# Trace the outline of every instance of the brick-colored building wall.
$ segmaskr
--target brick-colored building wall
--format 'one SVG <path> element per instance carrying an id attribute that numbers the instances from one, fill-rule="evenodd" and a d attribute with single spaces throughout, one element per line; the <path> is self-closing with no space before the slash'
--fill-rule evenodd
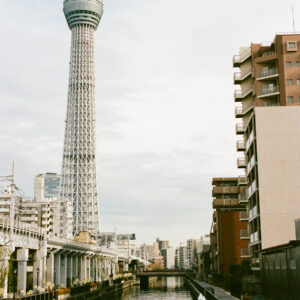
<path id="1" fill-rule="evenodd" d="M 233 264 L 239 264 L 242 262 L 241 253 L 241 249 L 245 249 L 248 248 L 248 239 L 240 239 L 240 230 L 247 230 L 248 226 L 248 223 L 244 221 L 240 221 L 239 211 L 217 211 L 217 228 L 218 250 L 218 274 L 223 275 L 229 273 L 230 266 Z"/>

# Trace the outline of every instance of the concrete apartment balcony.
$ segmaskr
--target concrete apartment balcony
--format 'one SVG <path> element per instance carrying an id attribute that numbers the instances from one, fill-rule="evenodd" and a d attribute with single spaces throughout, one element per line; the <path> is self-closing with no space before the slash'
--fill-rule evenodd
<path id="1" fill-rule="evenodd" d="M 249 248 L 241 248 L 241 258 L 250 258 L 251 257 L 250 250 Z"/>
<path id="2" fill-rule="evenodd" d="M 264 87 L 260 92 L 258 96 L 258 98 L 268 98 L 276 96 L 280 94 L 279 87 L 278 85 L 274 85 L 276 86 L 268 87 Z"/>
<path id="3" fill-rule="evenodd" d="M 32 216 L 22 216 L 21 218 L 20 216 L 20 221 L 23 222 L 36 222 L 38 221 L 38 217 Z"/>
<path id="4" fill-rule="evenodd" d="M 262 56 L 255 59 L 255 62 L 261 64 L 274 61 L 274 62 L 276 61 L 278 57 L 276 52 L 274 51 L 266 51 L 268 52 L 264 52 Z"/>
<path id="5" fill-rule="evenodd" d="M 271 68 L 267 70 L 265 70 L 263 71 L 258 73 L 258 75 L 257 80 L 260 81 L 269 80 L 275 78 L 273 79 L 278 78 L 279 74 L 278 72 L 278 68 Z"/>
<path id="6" fill-rule="evenodd" d="M 245 229 L 241 229 L 243 230 L 240 230 L 240 239 L 250 239 L 249 231 Z"/>
<path id="7" fill-rule="evenodd" d="M 239 213 L 239 217 L 240 221 L 248 221 L 249 219 L 249 215 L 247 211 L 242 211 Z"/>
<path id="8" fill-rule="evenodd" d="M 248 184 L 248 180 L 247 176 L 238 176 L 238 184 L 241 185 L 247 185 Z"/>
<path id="9" fill-rule="evenodd" d="M 248 198 L 246 193 L 240 193 L 239 196 L 239 203 L 242 204 L 247 204 L 248 202 Z"/>
<path id="10" fill-rule="evenodd" d="M 252 110 L 253 110 L 253 105 L 251 105 L 249 106 L 245 108 L 244 108 L 240 106 L 236 107 L 235 110 L 235 117 L 238 118 L 243 118 L 246 114 Z"/>
<path id="11" fill-rule="evenodd" d="M 253 90 L 252 91 L 252 87 L 251 87 L 247 89 L 237 90 L 235 90 L 234 94 L 234 98 L 235 102 L 240 102 L 246 97 L 250 94 L 251 94 Z"/>
<path id="12" fill-rule="evenodd" d="M 214 199 L 213 202 L 213 207 L 214 209 L 221 208 L 229 208 L 240 207 L 239 200 L 237 199 Z"/>
<path id="13" fill-rule="evenodd" d="M 239 84 L 250 76 L 252 75 L 252 71 L 251 68 L 247 69 L 246 71 L 242 72 L 235 72 L 234 75 L 234 84 Z"/>
<path id="14" fill-rule="evenodd" d="M 236 55 L 233 56 L 233 67 L 240 67 L 241 64 L 245 62 L 245 61 L 251 57 L 251 47 L 250 47 L 246 49 L 245 49 L 240 52 L 240 54 Z"/>
<path id="15" fill-rule="evenodd" d="M 246 149 L 246 143 L 243 141 L 237 141 L 236 146 L 237 151 L 245 151 Z"/>
<path id="16" fill-rule="evenodd" d="M 258 231 L 252 234 L 250 234 L 250 245 L 254 245 L 260 243 L 260 239 Z"/>
<path id="17" fill-rule="evenodd" d="M 253 208 L 249 210 L 249 219 L 250 223 L 252 221 L 259 216 L 257 208 L 257 206 L 254 206 Z"/>
<path id="18" fill-rule="evenodd" d="M 244 134 L 245 133 L 245 129 L 242 123 L 238 123 L 240 124 L 236 124 L 236 134 L 239 135 Z"/>
<path id="19" fill-rule="evenodd" d="M 247 167 L 247 163 L 245 158 L 238 158 L 237 161 L 237 167 L 240 168 L 246 168 Z"/>
<path id="20" fill-rule="evenodd" d="M 215 195 L 226 194 L 238 194 L 239 192 L 239 188 L 236 186 L 214 186 L 212 192 L 212 196 L 214 197 Z"/>

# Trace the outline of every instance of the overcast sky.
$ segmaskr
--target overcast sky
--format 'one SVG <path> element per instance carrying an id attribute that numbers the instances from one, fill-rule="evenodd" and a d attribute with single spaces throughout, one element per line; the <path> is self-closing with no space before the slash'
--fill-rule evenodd
<path id="1" fill-rule="evenodd" d="M 104 14 L 95 37 L 97 104 L 97 166 L 100 200 L 101 227 L 103 231 L 112 231 L 116 225 L 118 232 L 135 232 L 139 242 L 153 242 L 156 237 L 171 240 L 174 245 L 189 238 L 196 238 L 209 232 L 212 220 L 211 177 L 235 176 L 239 173 L 236 167 L 235 132 L 232 56 L 238 52 L 240 46 L 247 46 L 252 42 L 271 41 L 276 32 L 292 32 L 292 2 L 284 0 L 252 0 L 251 6 L 240 0 L 150 0 L 105 0 L 104 5 Z M 62 12 L 62 0 L 0 0 L 0 30 L 0 175 L 10 174 L 11 162 L 15 160 L 17 182 L 28 196 L 32 196 L 34 175 L 46 172 L 60 172 L 61 167 L 64 125 L 67 99 L 68 67 L 71 35 Z M 295 5 L 296 30 L 300 25 L 300 5 Z"/>

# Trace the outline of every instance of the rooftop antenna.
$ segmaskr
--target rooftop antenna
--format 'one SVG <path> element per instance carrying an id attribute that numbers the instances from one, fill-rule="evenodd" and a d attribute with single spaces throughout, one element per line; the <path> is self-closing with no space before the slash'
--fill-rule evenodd
<path id="1" fill-rule="evenodd" d="M 293 26 L 294 36 L 296 34 L 295 25 L 294 9 L 294 5 L 292 2 L 292 12 Z"/>

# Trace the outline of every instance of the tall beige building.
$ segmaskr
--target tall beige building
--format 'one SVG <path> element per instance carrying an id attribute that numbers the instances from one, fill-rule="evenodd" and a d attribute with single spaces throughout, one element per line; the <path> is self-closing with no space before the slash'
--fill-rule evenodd
<path id="1" fill-rule="evenodd" d="M 271 43 L 251 44 L 250 47 L 240 49 L 240 54 L 233 57 L 233 66 L 240 69 L 234 75 L 234 83 L 240 87 L 236 89 L 234 96 L 235 102 L 242 103 L 236 107 L 235 114 L 236 118 L 240 120 L 236 127 L 236 134 L 240 137 L 237 143 L 237 150 L 243 153 L 242 157 L 237 160 L 237 167 L 245 171 L 243 175 L 239 177 L 239 184 L 247 184 L 247 193 L 249 220 L 250 246 L 253 270 L 259 270 L 258 250 L 284 243 L 295 238 L 294 220 L 300 216 L 300 79 L 300 34 L 278 34 Z"/>

